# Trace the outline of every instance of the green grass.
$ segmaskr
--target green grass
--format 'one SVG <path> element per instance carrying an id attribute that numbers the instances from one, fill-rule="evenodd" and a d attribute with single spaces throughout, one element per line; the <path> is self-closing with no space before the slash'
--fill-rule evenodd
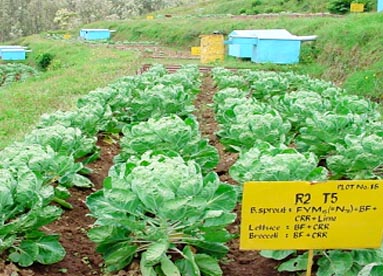
<path id="1" fill-rule="evenodd" d="M 78 30 L 71 30 L 74 39 L 68 41 L 47 39 L 44 34 L 21 39 L 14 42 L 29 46 L 33 50 L 25 63 L 36 66 L 35 58 L 42 54 L 49 53 L 54 56 L 49 70 L 22 83 L 15 84 L 0 90 L 0 149 L 19 138 L 33 127 L 41 114 L 60 109 L 65 110 L 73 107 L 78 97 L 85 94 L 98 87 L 102 87 L 121 76 L 132 74 L 141 64 L 148 63 L 182 64 L 199 62 L 194 60 L 160 59 L 144 59 L 136 52 L 122 51 L 114 49 L 112 43 L 125 41 L 152 42 L 180 50 L 189 51 L 190 47 L 199 45 L 199 35 L 210 34 L 217 29 L 226 35 L 236 29 L 253 29 L 284 28 L 297 35 L 318 35 L 317 41 L 302 44 L 300 63 L 295 65 L 256 64 L 249 61 L 226 57 L 224 62 L 215 65 L 223 66 L 264 70 L 293 71 L 333 82 L 352 93 L 381 100 L 383 88 L 383 50 L 383 33 L 381 29 L 383 18 L 382 13 L 351 14 L 346 16 L 300 17 L 292 17 L 287 15 L 258 19 L 247 18 L 243 19 L 233 18 L 229 16 L 213 16 L 202 18 L 196 13 L 190 12 L 186 15 L 190 9 L 203 9 L 207 13 L 215 9 L 221 14 L 225 13 L 224 9 L 232 4 L 246 5 L 252 1 L 221 1 L 197 1 L 194 6 L 189 6 L 183 9 L 174 9 L 171 17 L 164 17 L 148 20 L 144 17 L 123 21 L 110 21 L 93 23 L 86 26 L 116 29 L 110 44 L 83 43 L 77 40 Z M 288 0 L 285 4 L 293 5 L 298 0 Z M 270 0 L 270 7 L 275 2 Z M 169 9 L 162 14 L 170 13 Z M 66 32 L 57 32 L 62 35 Z"/>
<path id="2" fill-rule="evenodd" d="M 33 49 L 26 62 L 33 65 L 36 56 L 43 53 L 50 53 L 54 56 L 50 69 L 46 72 L 42 72 L 36 77 L 29 78 L 25 82 L 12 84 L 4 89 L 0 89 L 0 149 L 14 141 L 19 139 L 33 127 L 43 113 L 48 113 L 58 110 L 67 110 L 73 108 L 78 98 L 96 88 L 105 86 L 119 77 L 132 74 L 139 66 L 137 58 L 132 52 L 115 50 L 104 45 L 99 46 L 95 45 L 90 46 L 77 42 L 54 41 L 44 40 L 37 36 L 27 38 L 24 42 Z"/>

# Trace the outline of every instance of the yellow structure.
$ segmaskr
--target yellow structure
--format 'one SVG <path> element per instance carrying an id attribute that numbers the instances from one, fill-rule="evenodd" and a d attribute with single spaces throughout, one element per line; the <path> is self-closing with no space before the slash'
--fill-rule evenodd
<path id="1" fill-rule="evenodd" d="M 200 56 L 201 52 L 201 47 L 191 47 L 191 55 L 194 56 Z"/>
<path id="2" fill-rule="evenodd" d="M 71 35 L 69 34 L 64 34 L 63 38 L 66 39 L 70 39 L 71 37 Z"/>
<path id="3" fill-rule="evenodd" d="M 364 4 L 360 3 L 351 3 L 350 10 L 352 12 L 364 12 Z"/>
<path id="4" fill-rule="evenodd" d="M 152 15 L 147 15 L 146 18 L 148 20 L 153 20 L 154 18 L 154 16 Z"/>
<path id="5" fill-rule="evenodd" d="M 224 53 L 225 55 L 224 46 L 224 36 L 221 34 L 213 34 L 209 35 L 201 35 L 200 38 L 201 38 L 200 45 L 200 61 L 204 64 L 211 63 L 224 60 Z"/>

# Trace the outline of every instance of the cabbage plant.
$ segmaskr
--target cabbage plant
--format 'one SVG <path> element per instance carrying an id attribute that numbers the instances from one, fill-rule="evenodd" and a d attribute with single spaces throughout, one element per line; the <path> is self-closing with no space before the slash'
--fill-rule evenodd
<path id="1" fill-rule="evenodd" d="M 375 134 L 354 136 L 350 134 L 345 137 L 344 144 L 336 144 L 336 154 L 333 155 L 327 158 L 327 164 L 332 174 L 332 178 L 337 179 L 347 178 L 348 179 L 378 179 L 383 177 L 383 138 Z"/>
<path id="2" fill-rule="evenodd" d="M 152 149 L 157 149 L 163 152 L 175 151 L 181 155 L 186 160 L 194 160 L 199 164 L 204 173 L 210 171 L 216 167 L 219 161 L 219 157 L 217 149 L 213 146 L 208 144 L 208 140 L 202 138 L 199 129 L 199 125 L 197 121 L 193 116 L 183 120 L 175 114 L 171 116 L 155 119 L 152 118 L 147 121 L 139 123 L 135 125 L 127 125 L 123 130 L 124 135 L 120 142 L 121 148 L 121 153 L 115 158 L 115 162 L 126 162 L 132 156 L 139 156 Z"/>
<path id="3" fill-rule="evenodd" d="M 314 180 L 318 181 L 327 179 L 328 175 L 327 169 L 323 167 L 318 167 L 318 159 L 315 154 L 307 152 L 302 154 L 293 148 L 289 148 L 285 145 L 273 146 L 267 143 L 259 143 L 249 150 L 241 152 L 239 157 L 235 164 L 232 165 L 229 171 L 232 178 L 238 182 L 243 183 L 247 181 L 281 181 Z"/>
<path id="4" fill-rule="evenodd" d="M 137 255 L 140 259 L 141 274 L 145 276 L 156 275 L 223 275 L 217 261 L 229 251 L 225 243 L 234 237 L 224 228 L 235 220 L 236 216 L 232 211 L 237 201 L 237 195 L 233 186 L 220 182 L 216 173 L 212 172 L 204 176 L 199 165 L 193 161 L 185 161 L 179 156 L 170 157 L 163 155 L 153 155 L 148 151 L 139 159 L 133 158 L 125 163 L 116 165 L 111 169 L 110 176 L 105 181 L 104 188 L 87 197 L 86 203 L 96 221 L 93 227 L 88 234 L 89 238 L 97 244 L 97 251 L 103 255 L 108 271 L 115 271 L 123 268 L 132 262 Z"/>
<path id="5" fill-rule="evenodd" d="M 0 169 L 0 254 L 6 253 L 9 260 L 24 267 L 30 266 L 35 262 L 43 264 L 51 264 L 62 260 L 65 255 L 65 249 L 60 245 L 58 235 L 52 234 L 49 235 L 41 231 L 40 228 L 58 219 L 63 211 L 60 208 L 49 205 L 55 196 L 53 186 L 45 185 L 42 180 L 26 167 L 21 167 L 12 172 L 7 169 Z"/>

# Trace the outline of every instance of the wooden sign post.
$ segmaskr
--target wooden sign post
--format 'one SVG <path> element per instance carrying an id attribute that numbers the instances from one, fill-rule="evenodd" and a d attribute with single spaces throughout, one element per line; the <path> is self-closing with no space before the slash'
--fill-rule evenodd
<path id="1" fill-rule="evenodd" d="M 240 250 L 310 250 L 312 256 L 314 249 L 347 249 L 370 248 L 380 248 L 382 240 L 383 222 L 381 218 L 383 214 L 383 180 L 343 180 L 341 181 L 311 182 L 303 181 L 253 182 L 245 182 L 243 193 L 240 244 Z"/>

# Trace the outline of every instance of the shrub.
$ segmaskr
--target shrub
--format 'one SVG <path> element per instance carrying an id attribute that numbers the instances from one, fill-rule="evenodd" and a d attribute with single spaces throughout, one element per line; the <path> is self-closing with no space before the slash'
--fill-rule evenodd
<path id="1" fill-rule="evenodd" d="M 254 0 L 253 2 L 252 0 L 251 7 L 254 7 L 259 6 L 263 4 L 261 0 Z"/>
<path id="2" fill-rule="evenodd" d="M 353 0 L 333 0 L 329 3 L 328 10 L 331 12 L 329 13 L 340 14 L 344 14 L 348 13 L 350 9 L 350 5 L 352 1 Z"/>
<path id="3" fill-rule="evenodd" d="M 36 58 L 36 62 L 39 69 L 43 71 L 46 71 L 51 63 L 53 59 L 53 54 L 47 53 L 42 53 L 44 54 L 39 54 Z"/>
<path id="4" fill-rule="evenodd" d="M 304 43 L 301 49 L 300 58 L 300 62 L 305 64 L 314 63 L 318 57 L 319 55 L 320 50 L 318 49 L 314 43 Z"/>
<path id="5" fill-rule="evenodd" d="M 367 0 L 362 0 L 354 1 L 356 0 L 352 1 L 353 2 L 364 4 L 364 11 L 369 12 L 367 11 L 371 11 L 374 7 L 375 9 L 376 4 L 375 2 L 377 1 Z"/>
<path id="6" fill-rule="evenodd" d="M 345 14 L 349 12 L 351 3 L 359 3 L 364 4 L 364 11 L 371 11 L 374 5 L 374 3 L 370 0 L 357 0 L 359 1 L 351 0 L 333 0 L 329 3 L 328 10 L 331 12 L 329 13 L 340 14 Z"/>

